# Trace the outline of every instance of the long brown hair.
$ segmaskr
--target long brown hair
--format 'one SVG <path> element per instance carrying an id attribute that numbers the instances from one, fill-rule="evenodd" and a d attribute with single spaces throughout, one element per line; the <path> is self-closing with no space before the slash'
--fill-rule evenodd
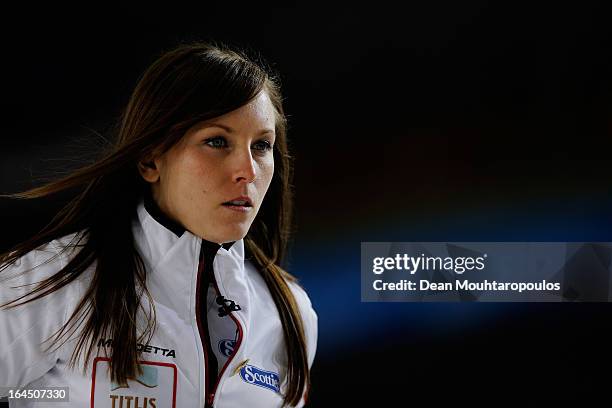
<path id="1" fill-rule="evenodd" d="M 88 289 L 67 322 L 56 334 L 53 345 L 64 341 L 78 329 L 78 340 L 70 362 L 74 365 L 83 352 L 88 362 L 98 338 L 113 338 L 113 344 L 123 345 L 112 349 L 110 368 L 112 380 L 120 383 L 137 375 L 139 370 L 137 344 L 150 339 L 155 328 L 155 309 L 149 309 L 146 314 L 147 323 L 141 333 L 137 333 L 136 318 L 143 295 L 151 299 L 146 287 L 146 272 L 143 261 L 135 249 L 131 221 L 140 198 L 150 187 L 138 173 L 137 163 L 147 157 L 165 152 L 172 146 L 196 123 L 225 114 L 246 104 L 262 91 L 267 92 L 276 111 L 276 141 L 274 145 L 275 172 L 267 194 L 244 242 L 246 254 L 250 256 L 266 282 L 281 317 L 288 358 L 286 404 L 297 405 L 304 391 L 310 384 L 303 324 L 295 299 L 288 285 L 294 278 L 279 266 L 283 263 L 291 227 L 292 201 L 291 185 L 292 167 L 286 139 L 286 118 L 284 114 L 278 79 L 266 65 L 228 47 L 206 43 L 193 43 L 179 46 L 161 55 L 143 74 L 136 86 L 117 126 L 117 141 L 99 160 L 58 180 L 24 192 L 8 195 L 14 198 L 34 199 L 66 191 L 76 191 L 74 198 L 68 202 L 42 231 L 0 255 L 1 271 L 29 252 L 57 238 L 76 233 L 70 246 L 80 248 L 66 266 L 39 284 L 28 293 L 3 306 L 14 307 L 39 299 L 71 283 L 95 262 L 95 271 Z"/>

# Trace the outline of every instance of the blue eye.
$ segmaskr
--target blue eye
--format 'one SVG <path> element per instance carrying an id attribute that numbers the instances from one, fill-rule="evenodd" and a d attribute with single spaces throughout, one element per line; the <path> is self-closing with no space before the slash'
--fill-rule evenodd
<path id="1" fill-rule="evenodd" d="M 212 137 L 204 140 L 204 144 L 215 149 L 221 149 L 229 147 L 229 144 L 226 138 L 221 136 Z M 272 150 L 273 146 L 269 141 L 265 140 L 260 140 L 252 145 L 252 148 L 260 153 L 264 153 L 268 151 Z"/>
<path id="2" fill-rule="evenodd" d="M 214 137 L 212 138 L 206 139 L 204 143 L 209 146 L 215 148 L 220 148 L 227 147 L 227 142 L 225 138 L 221 137 Z"/>
<path id="3" fill-rule="evenodd" d="M 265 140 L 255 143 L 253 146 L 254 149 L 257 150 L 264 152 L 272 149 L 272 146 L 270 142 Z"/>

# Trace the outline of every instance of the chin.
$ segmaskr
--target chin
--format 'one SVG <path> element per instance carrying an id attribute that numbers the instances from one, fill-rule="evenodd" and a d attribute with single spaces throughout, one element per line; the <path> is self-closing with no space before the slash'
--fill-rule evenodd
<path id="1" fill-rule="evenodd" d="M 237 229 L 228 230 L 224 231 L 209 238 L 207 238 L 208 234 L 201 237 L 209 241 L 221 244 L 231 242 L 237 241 L 242 239 L 248 234 L 248 229 L 236 228 Z"/>
<path id="2" fill-rule="evenodd" d="M 220 223 L 213 225 L 200 226 L 196 231 L 195 235 L 199 236 L 199 237 L 208 241 L 220 244 L 237 241 L 243 239 L 248 234 L 251 224 L 246 222 L 238 223 Z"/>
<path id="3" fill-rule="evenodd" d="M 231 234 L 226 235 L 223 239 L 221 243 L 224 243 L 237 241 L 242 239 L 247 236 L 248 230 L 243 230 L 245 231 L 240 230 L 242 231 Z"/>

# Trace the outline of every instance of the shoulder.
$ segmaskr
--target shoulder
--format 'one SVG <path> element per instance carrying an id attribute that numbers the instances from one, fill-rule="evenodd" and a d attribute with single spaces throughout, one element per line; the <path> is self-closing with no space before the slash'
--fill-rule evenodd
<path id="1" fill-rule="evenodd" d="M 316 352 L 318 337 L 318 317 L 312 305 L 312 303 L 307 293 L 294 277 L 293 279 L 286 279 L 287 282 L 296 300 L 303 321 L 308 351 L 309 366 L 311 366 L 314 360 L 314 356 Z"/>
<path id="2" fill-rule="evenodd" d="M 54 276 L 67 265 L 70 260 L 78 251 L 79 242 L 83 234 L 75 233 L 52 240 L 29 252 L 5 267 L 0 273 L 0 305 L 9 302 L 28 294 L 42 282 Z M 79 283 L 86 277 L 82 276 L 75 282 L 36 301 L 42 303 L 65 304 L 74 297 L 66 295 L 70 292 L 81 291 Z"/>
<path id="3" fill-rule="evenodd" d="M 312 313 L 316 318 L 316 313 L 312 305 L 312 303 L 307 293 L 303 287 L 299 283 L 295 277 L 291 279 L 286 279 L 287 283 L 293 294 L 299 307 L 302 312 Z"/>
<path id="4" fill-rule="evenodd" d="M 304 333 L 306 337 L 309 365 L 312 365 L 317 346 L 318 334 L 318 316 L 314 309 L 311 301 L 305 289 L 299 284 L 297 279 L 283 270 L 282 275 L 290 290 L 294 298 L 302 320 L 304 329 Z M 245 260 L 245 265 L 249 278 L 250 283 L 254 285 L 254 290 L 258 291 L 261 290 L 269 291 L 259 270 L 250 260 Z M 271 300 L 267 303 L 273 304 Z"/>
<path id="5" fill-rule="evenodd" d="M 60 255 L 55 241 L 51 241 L 29 252 L 17 259 L 6 267 L 0 274 L 0 285 L 6 286 L 25 285 L 31 285 L 41 281 L 50 277 L 63 268 L 65 263 Z"/>

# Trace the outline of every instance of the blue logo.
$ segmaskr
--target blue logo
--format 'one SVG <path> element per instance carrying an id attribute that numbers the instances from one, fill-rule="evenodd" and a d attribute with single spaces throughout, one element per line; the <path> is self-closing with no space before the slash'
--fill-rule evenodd
<path id="1" fill-rule="evenodd" d="M 266 371 L 251 365 L 246 365 L 240 369 L 240 375 L 243 380 L 248 383 L 272 390 L 273 392 L 280 393 L 280 381 L 279 376 L 277 373 Z"/>
<path id="2" fill-rule="evenodd" d="M 218 346 L 220 353 L 226 357 L 230 357 L 233 354 L 236 343 L 236 341 L 227 339 L 223 339 L 218 342 Z"/>
<path id="3" fill-rule="evenodd" d="M 138 376 L 135 380 L 139 383 L 149 388 L 154 388 L 158 386 L 158 371 L 157 367 L 145 364 L 139 364 L 142 370 L 142 374 Z M 119 383 L 112 382 L 110 387 L 111 391 L 121 388 L 130 388 L 128 383 L 119 384 Z"/>

